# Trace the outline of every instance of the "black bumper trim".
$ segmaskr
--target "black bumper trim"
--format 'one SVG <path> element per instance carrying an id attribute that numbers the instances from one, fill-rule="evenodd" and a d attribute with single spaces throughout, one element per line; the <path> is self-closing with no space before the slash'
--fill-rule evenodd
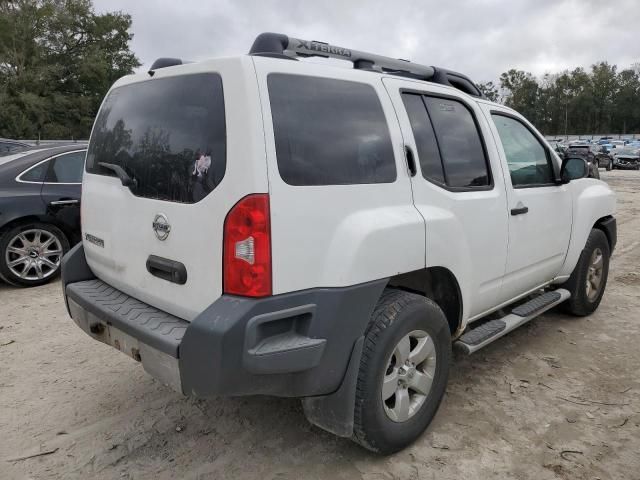
<path id="1" fill-rule="evenodd" d="M 616 217 L 611 216 L 599 221 L 597 225 L 601 227 L 604 231 L 609 241 L 611 253 L 613 253 L 617 243 L 617 226 Z"/>
<path id="2" fill-rule="evenodd" d="M 141 342 L 173 357 L 178 358 L 178 350 L 184 334 L 189 326 L 189 322 L 164 312 L 125 294 L 98 279 L 94 279 L 66 285 L 66 295 L 82 308 L 94 315 L 96 319 L 114 327 L 132 336 Z M 95 325 L 87 325 L 91 330 Z"/>
<path id="3" fill-rule="evenodd" d="M 176 361 L 176 371 L 171 370 L 166 377 L 176 377 L 175 388 L 194 396 L 261 394 L 288 397 L 322 396 L 336 392 L 343 383 L 356 341 L 363 335 L 373 310 L 389 279 L 383 279 L 348 287 L 312 289 L 256 299 L 223 295 L 191 322 L 173 316 L 125 294 L 96 278 L 87 265 L 81 243 L 63 259 L 62 277 L 65 299 L 73 299 L 74 321 L 96 340 L 103 341 L 99 333 L 91 331 L 92 324 L 104 323 L 118 330 L 147 346 Z M 147 352 L 146 370 L 156 376 L 153 355 Z"/>

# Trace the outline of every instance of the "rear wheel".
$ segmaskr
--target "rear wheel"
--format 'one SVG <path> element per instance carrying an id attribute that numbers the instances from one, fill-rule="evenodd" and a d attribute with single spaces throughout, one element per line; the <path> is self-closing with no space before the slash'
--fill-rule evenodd
<path id="1" fill-rule="evenodd" d="M 354 417 L 354 440 L 369 450 L 384 454 L 390 454 L 403 448 L 418 438 L 431 422 L 441 402 L 447 383 L 451 350 L 451 339 L 448 323 L 443 312 L 434 302 L 419 295 L 391 289 L 385 291 L 372 315 L 366 334 L 358 377 Z"/>
<path id="2" fill-rule="evenodd" d="M 69 248 L 69 243 L 63 232 L 53 225 L 36 222 L 19 225 L 4 231 L 0 239 L 0 277 L 7 282 L 16 286 L 32 286 L 41 285 L 48 282 L 59 275 L 61 259 Z"/>
<path id="3" fill-rule="evenodd" d="M 591 314 L 598 308 L 606 287 L 608 275 L 610 256 L 610 248 L 606 235 L 598 229 L 593 229 L 590 234 L 576 266 L 565 286 L 571 293 L 571 298 L 562 304 L 562 309 L 568 313 L 579 316 L 585 316 Z"/>

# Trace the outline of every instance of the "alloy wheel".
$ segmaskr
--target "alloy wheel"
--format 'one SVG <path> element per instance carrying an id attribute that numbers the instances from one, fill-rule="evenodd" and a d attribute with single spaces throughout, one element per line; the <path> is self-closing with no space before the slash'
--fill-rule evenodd
<path id="1" fill-rule="evenodd" d="M 597 297 L 600 291 L 603 281 L 603 273 L 604 259 L 602 250 L 600 248 L 596 248 L 592 253 L 587 273 L 586 286 L 586 294 L 589 301 L 593 302 Z"/>
<path id="2" fill-rule="evenodd" d="M 395 347 L 387 363 L 387 367 L 382 382 L 381 396 L 385 412 L 389 419 L 395 422 L 405 422 L 415 415 L 421 408 L 430 392 L 436 369 L 436 349 L 433 341 L 427 332 L 420 330 L 415 330 L 404 336 Z"/>
<path id="3" fill-rule="evenodd" d="M 63 250 L 61 241 L 51 232 L 41 229 L 29 229 L 19 233 L 11 239 L 5 253 L 6 265 L 15 276 L 23 280 L 34 281 L 45 279 L 55 274 L 60 266 Z"/>

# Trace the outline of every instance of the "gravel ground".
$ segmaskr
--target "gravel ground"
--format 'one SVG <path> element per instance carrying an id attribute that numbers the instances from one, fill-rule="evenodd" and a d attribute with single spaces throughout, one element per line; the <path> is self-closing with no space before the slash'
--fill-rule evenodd
<path id="1" fill-rule="evenodd" d="M 640 330 L 638 314 L 640 305 L 640 174 L 636 172 L 602 172 L 602 177 L 617 190 L 619 241 L 613 260 L 607 292 L 597 313 L 579 320 L 552 311 L 469 357 L 456 355 L 445 400 L 431 427 L 413 446 L 394 456 L 380 458 L 307 424 L 298 401 L 260 397 L 196 400 L 182 397 L 146 375 L 139 364 L 84 335 L 67 316 L 58 283 L 25 291 L 0 284 L 0 478 L 108 478 L 163 479 L 167 478 L 318 479 L 492 479 L 640 479 Z M 38 453 L 43 455 L 19 460 Z"/>

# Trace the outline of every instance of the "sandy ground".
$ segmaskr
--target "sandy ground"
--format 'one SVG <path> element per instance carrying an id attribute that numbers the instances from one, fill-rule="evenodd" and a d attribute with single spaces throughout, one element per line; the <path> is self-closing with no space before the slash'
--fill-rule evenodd
<path id="1" fill-rule="evenodd" d="M 636 172 L 601 172 L 619 194 L 619 244 L 614 256 L 607 292 L 599 310 L 589 318 L 577 319 L 557 313 L 546 314 L 472 356 L 456 355 L 446 398 L 432 425 L 412 447 L 387 459 L 374 456 L 345 439 L 339 439 L 307 424 L 297 400 L 256 397 L 197 400 L 181 397 L 145 374 L 138 363 L 87 337 L 67 317 L 58 283 L 23 291 L 0 284 L 0 478 L 140 478 L 345 479 L 362 478 L 367 480 L 402 479 L 640 479 L 640 215 L 640 174 Z M 23 460 L 13 460 L 40 452 L 53 453 Z"/>

